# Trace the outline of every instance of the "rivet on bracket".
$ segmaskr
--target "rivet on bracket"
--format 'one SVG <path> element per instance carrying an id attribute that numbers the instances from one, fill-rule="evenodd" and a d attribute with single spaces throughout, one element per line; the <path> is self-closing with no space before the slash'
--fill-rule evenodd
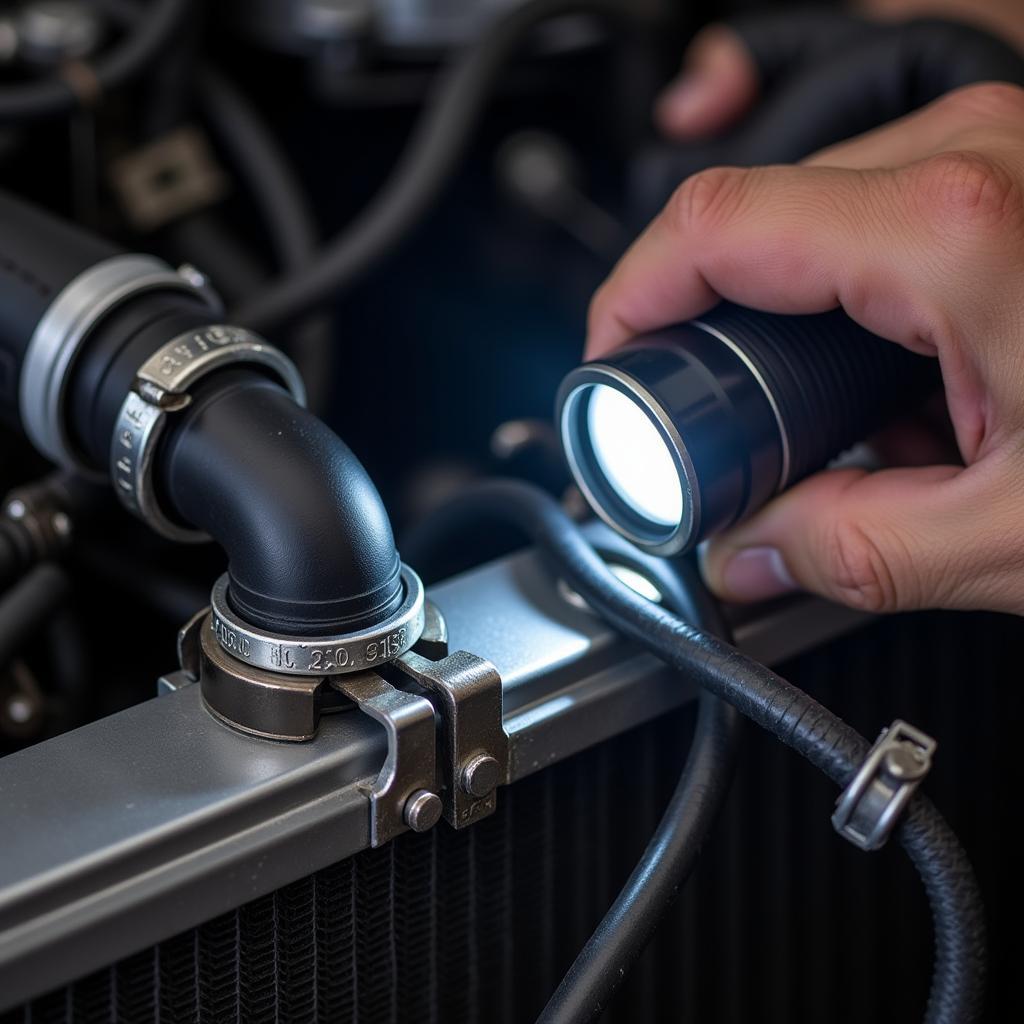
<path id="1" fill-rule="evenodd" d="M 496 804 L 496 788 L 507 781 L 509 746 L 502 719 L 502 685 L 500 676 L 492 664 L 465 651 L 457 651 L 437 661 L 432 661 L 414 652 L 407 652 L 396 663 L 400 670 L 437 696 L 444 737 L 441 768 L 443 782 L 441 795 L 445 818 L 454 828 L 463 828 L 494 812 Z"/>

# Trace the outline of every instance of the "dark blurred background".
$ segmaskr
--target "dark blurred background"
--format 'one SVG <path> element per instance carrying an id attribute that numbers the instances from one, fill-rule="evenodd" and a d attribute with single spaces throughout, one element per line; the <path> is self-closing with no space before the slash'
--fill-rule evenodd
<path id="1" fill-rule="evenodd" d="M 499 472 L 528 476 L 557 491 L 569 483 L 550 429 L 556 384 L 581 356 L 589 297 L 686 168 L 702 162 L 656 134 L 650 112 L 658 91 L 677 72 L 687 40 L 707 21 L 771 4 L 641 1 L 625 21 L 575 14 L 549 23 L 496 80 L 459 161 L 422 219 L 311 323 L 269 332 L 300 364 L 316 407 L 362 459 L 384 496 L 398 534 L 468 478 Z M 136 249 L 193 264 L 207 274 L 230 308 L 283 271 L 286 253 L 260 194 L 264 173 L 234 141 L 238 102 L 290 167 L 318 244 L 349 225 L 388 177 L 447 62 L 506 6 L 508 0 L 457 0 L 419 4 L 293 0 L 224 0 L 191 5 L 185 30 L 140 81 L 71 116 L 0 126 L 0 185 Z M 103 665 L 103 687 L 79 686 L 87 715 L 111 711 L 149 695 L 150 680 L 173 661 L 173 633 L 222 567 L 215 549 L 179 549 L 154 537 L 111 500 L 77 536 L 70 557 L 85 569 L 89 586 L 75 588 L 85 635 L 104 620 L 111 602 L 155 639 L 124 665 Z M 0 85 L 50 75 L 62 45 L 108 45 L 145 15 L 146 0 L 0 3 L 0 46 L 16 30 L 36 41 L 0 61 Z M 13 434 L 0 434 L 0 476 L 6 490 L 44 474 L 47 465 Z M 500 552 L 511 538 L 467 538 L 463 566 Z M 58 714 L 35 718 L 33 729 L 14 729 L 13 744 L 61 729 L 72 719 Z M 69 664 L 86 665 L 90 646 L 82 640 Z M 231 89 L 227 107 L 207 79 Z"/>
<path id="2" fill-rule="evenodd" d="M 548 428 L 557 382 L 580 359 L 589 299 L 618 256 L 672 187 L 670 168 L 701 163 L 656 135 L 649 112 L 658 90 L 677 70 L 686 43 L 701 25 L 739 12 L 783 5 L 642 0 L 649 15 L 627 26 L 579 16 L 551 24 L 499 82 L 461 160 L 425 217 L 322 316 L 271 336 L 302 363 L 321 413 L 365 462 L 401 532 L 461 483 L 480 475 L 512 472 L 559 492 L 569 484 Z M 383 5 L 392 15 L 367 29 L 364 4 L 224 0 L 194 5 L 187 30 L 138 86 L 72 118 L 0 127 L 0 184 L 137 249 L 201 267 L 231 305 L 280 272 L 283 258 L 243 161 L 217 128 L 203 76 L 208 71 L 227 80 L 289 160 L 320 241 L 332 237 L 362 210 L 392 169 L 445 62 L 506 1 Z M 838 847 L 827 827 L 832 792 L 764 738 L 748 747 L 727 824 L 680 909 L 686 921 L 664 938 L 613 1010 L 619 1020 L 763 1021 L 895 1021 L 920 1016 L 929 950 L 925 907 L 905 866 L 887 853 L 881 867 Z M 1024 637 L 1019 621 L 1007 617 L 927 615 L 885 622 L 790 666 L 794 678 L 868 734 L 897 714 L 954 739 L 941 752 L 934 793 L 968 846 L 986 889 L 996 948 L 991 1021 L 1022 1019 L 1015 964 L 1020 953 L 1013 830 L 1020 776 L 1006 732 L 1021 710 L 1014 651 Z M 183 550 L 158 541 L 110 500 L 68 554 L 75 580 L 72 604 L 0 679 L 0 708 L 27 699 L 30 715 L 18 720 L 0 709 L 0 754 L 151 696 L 157 674 L 174 666 L 174 631 L 204 600 L 220 556 L 206 548 Z M 537 983 L 553 984 L 638 853 L 685 752 L 684 720 L 623 741 L 622 758 L 647 757 L 631 781 L 648 788 L 635 827 L 557 928 Z M 607 752 L 562 767 L 533 798 L 563 819 L 564 839 L 582 862 L 606 841 L 616 801 L 632 799 L 625 781 L 601 794 L 587 790 L 593 771 L 616 772 Z M 53 43 L 44 23 L 36 51 L 3 52 L 31 4 L 0 4 L 0 84 L 46 73 Z M 144 0 L 100 0 L 81 5 L 101 41 L 143 15 Z M 0 433 L 0 473 L 6 490 L 47 470 L 19 439 Z M 157 185 L 183 197 L 154 219 L 131 193 L 132 162 L 142 159 Z M 148 638 L 105 659 L 92 641 L 116 609 L 123 634 Z M 459 569 L 507 547 L 510 538 L 467 535 Z M 515 892 L 492 924 L 519 936 L 521 957 L 538 935 L 514 930 Z M 521 900 L 543 900 L 554 880 L 529 876 Z M 523 1019 L 536 1010 L 542 987 L 520 1000 Z M 687 988 L 671 976 L 680 963 L 699 981 Z"/>

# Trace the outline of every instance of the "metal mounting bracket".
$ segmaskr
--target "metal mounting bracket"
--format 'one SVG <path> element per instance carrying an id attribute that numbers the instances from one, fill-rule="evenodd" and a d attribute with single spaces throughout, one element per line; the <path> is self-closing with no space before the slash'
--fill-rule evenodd
<path id="1" fill-rule="evenodd" d="M 509 759 L 509 741 L 503 726 L 502 682 L 499 673 L 490 662 L 464 651 L 457 651 L 435 662 L 411 650 L 396 661 L 397 667 L 435 696 L 442 721 L 441 795 L 444 817 L 456 829 L 466 827 L 493 813 L 496 805 L 496 787 L 508 781 Z"/>
<path id="2" fill-rule="evenodd" d="M 289 676 L 256 668 L 233 657 L 216 642 L 209 608 L 201 610 L 178 632 L 179 671 L 160 677 L 158 693 L 169 693 L 199 681 L 207 710 L 230 726 L 253 735 L 278 740 L 301 741 L 315 737 L 322 712 L 343 709 L 345 697 L 386 729 L 389 749 L 379 774 L 364 787 L 370 799 L 370 845 L 379 846 L 407 828 L 422 832 L 434 826 L 442 815 L 457 830 L 494 813 L 497 786 L 509 780 L 510 744 L 503 725 L 502 679 L 493 664 L 462 650 L 450 654 L 444 617 L 432 603 L 426 602 L 424 630 L 415 647 L 384 667 L 334 676 Z"/>
<path id="3" fill-rule="evenodd" d="M 203 608 L 177 631 L 177 651 L 179 668 L 160 677 L 157 683 L 157 696 L 163 696 L 198 682 L 201 670 L 200 657 L 200 638 L 202 626 L 210 608 Z"/>
<path id="4" fill-rule="evenodd" d="M 381 846 L 408 828 L 421 832 L 433 827 L 441 816 L 442 802 L 434 791 L 436 784 L 436 742 L 434 708 L 425 698 L 397 689 L 373 671 L 332 678 L 330 684 L 355 703 L 361 711 L 383 725 L 387 732 L 388 750 L 384 763 L 376 779 L 366 788 L 370 801 L 370 840 L 373 847 Z"/>

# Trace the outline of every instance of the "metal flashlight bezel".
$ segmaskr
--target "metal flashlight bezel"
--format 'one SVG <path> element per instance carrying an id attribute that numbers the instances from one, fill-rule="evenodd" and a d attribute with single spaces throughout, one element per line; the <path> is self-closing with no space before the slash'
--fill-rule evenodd
<path id="1" fill-rule="evenodd" d="M 681 436 L 667 413 L 654 396 L 638 380 L 614 366 L 602 363 L 588 363 L 577 368 L 564 379 L 557 398 L 557 415 L 563 448 L 573 477 L 591 507 L 605 523 L 636 545 L 653 554 L 664 556 L 676 554 L 688 548 L 699 533 L 701 518 L 700 490 L 696 472 Z M 586 423 L 590 397 L 598 385 L 609 387 L 633 401 L 654 426 L 672 458 L 682 493 L 682 516 L 674 527 L 655 523 L 622 498 L 606 475 L 599 469 Z"/>

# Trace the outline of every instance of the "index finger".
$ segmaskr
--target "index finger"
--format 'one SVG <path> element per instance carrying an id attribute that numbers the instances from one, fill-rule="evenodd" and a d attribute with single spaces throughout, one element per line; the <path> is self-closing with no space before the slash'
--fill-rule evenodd
<path id="1" fill-rule="evenodd" d="M 995 140 L 1006 156 L 1008 134 L 1016 140 L 1024 107 L 1024 89 L 998 82 L 959 89 L 912 115 L 817 154 L 798 167 L 714 168 L 689 178 L 621 260 L 592 303 L 586 355 L 591 359 L 610 351 L 635 334 L 702 314 L 722 297 L 770 312 L 813 313 L 842 305 L 847 314 L 875 333 L 925 351 L 933 327 L 921 301 L 934 299 L 933 311 L 957 311 L 934 259 L 985 227 L 985 195 L 997 197 L 1006 184 L 968 151 L 989 152 Z M 973 267 L 958 269 L 957 284 L 963 311 L 973 308 L 985 282 Z M 1014 142 L 1014 162 L 1021 164 L 1020 142 Z"/>
<path id="2" fill-rule="evenodd" d="M 814 314 L 839 307 L 866 329 L 921 353 L 933 354 L 959 330 L 974 329 L 990 315 L 983 300 L 991 291 L 991 277 L 1006 261 L 1004 234 L 992 225 L 1000 217 L 1009 174 L 992 159 L 969 153 L 942 153 L 903 168 L 870 170 L 814 166 L 777 166 L 748 169 L 715 168 L 690 177 L 622 259 L 591 302 L 587 358 L 603 355 L 637 334 L 698 316 L 723 298 L 770 313 Z"/>
<path id="3" fill-rule="evenodd" d="M 697 316 L 723 299 L 775 313 L 817 313 L 842 305 L 850 315 L 878 333 L 904 337 L 907 325 L 894 315 L 898 290 L 892 283 L 906 278 L 909 249 L 925 246 L 911 223 L 904 226 L 905 238 L 895 239 L 887 217 L 879 217 L 879 192 L 885 189 L 880 177 L 892 172 L 865 172 L 823 167 L 776 166 L 749 169 L 715 168 L 689 177 L 620 261 L 593 299 L 590 312 L 587 357 L 603 355 L 636 334 Z M 884 308 L 866 296 L 881 289 L 891 299 Z"/>

